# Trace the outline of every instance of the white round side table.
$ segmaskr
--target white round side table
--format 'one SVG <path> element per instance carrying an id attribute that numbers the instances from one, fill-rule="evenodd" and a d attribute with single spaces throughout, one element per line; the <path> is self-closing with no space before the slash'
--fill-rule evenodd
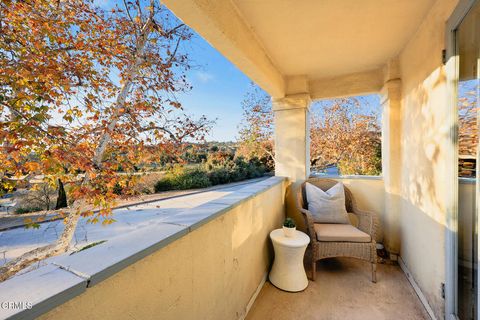
<path id="1" fill-rule="evenodd" d="M 304 254 L 310 239 L 305 233 L 299 231 L 295 231 L 295 237 L 286 237 L 282 229 L 276 229 L 269 234 L 274 247 L 275 255 L 273 266 L 269 276 L 270 282 L 278 288 L 286 291 L 295 292 L 304 290 L 308 285 L 308 281 L 303 264 L 303 260 Z"/>

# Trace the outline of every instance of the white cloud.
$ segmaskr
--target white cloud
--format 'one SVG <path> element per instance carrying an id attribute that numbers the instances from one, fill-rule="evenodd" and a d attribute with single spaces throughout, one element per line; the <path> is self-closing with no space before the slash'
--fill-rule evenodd
<path id="1" fill-rule="evenodd" d="M 214 79 L 214 75 L 210 73 L 206 72 L 199 71 L 201 72 L 197 72 L 196 75 L 197 79 L 202 83 L 206 83 Z"/>

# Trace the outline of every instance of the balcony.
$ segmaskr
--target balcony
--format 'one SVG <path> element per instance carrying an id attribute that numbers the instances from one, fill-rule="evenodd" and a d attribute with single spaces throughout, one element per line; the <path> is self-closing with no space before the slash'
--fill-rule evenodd
<path id="1" fill-rule="evenodd" d="M 123 230 L 122 235 L 109 237 L 104 231 L 89 230 L 90 237 L 108 237 L 107 242 L 74 254 L 51 258 L 30 271 L 0 284 L 0 297 L 2 301 L 27 301 L 33 304 L 31 310 L 10 310 L 10 314 L 3 313 L 1 317 L 55 319 L 84 319 L 118 317 L 132 312 L 142 319 L 196 319 L 199 315 L 219 319 L 266 319 L 270 318 L 297 319 L 300 313 L 305 319 L 313 319 L 321 315 L 330 318 L 352 318 L 352 309 L 358 319 L 385 318 L 428 319 L 428 315 L 404 273 L 396 263 L 380 264 L 378 268 L 378 284 L 370 282 L 370 267 L 368 263 L 345 258 L 324 260 L 318 263 L 317 280 L 310 283 L 306 290 L 300 293 L 288 293 L 275 288 L 267 280 L 274 253 L 267 234 L 280 225 L 285 215 L 284 199 L 288 184 L 285 178 L 273 177 L 262 181 L 231 188 L 227 191 L 215 191 L 181 197 L 117 210 L 118 228 Z M 341 179 L 360 198 L 362 206 L 370 209 L 382 207 L 383 180 L 379 178 Z M 370 196 L 365 197 L 367 188 Z"/>
<path id="2" fill-rule="evenodd" d="M 458 181 L 456 83 L 478 68 L 478 33 L 463 35 L 473 41 L 459 47 L 454 36 L 469 9 L 478 17 L 479 7 L 472 1 L 423 0 L 415 1 L 261 1 L 165 0 L 165 5 L 272 96 L 275 119 L 275 177 L 201 204 L 194 204 L 160 218 L 147 228 L 141 228 L 74 255 L 55 258 L 36 269 L 0 284 L 0 301 L 25 301 L 33 304 L 31 309 L 0 311 L 0 317 L 54 319 L 343 319 L 455 319 L 461 312 L 463 288 L 459 285 L 459 259 L 471 267 L 475 261 L 471 248 L 457 246 L 472 237 L 476 212 L 472 202 L 476 191 L 471 181 Z M 391 260 L 379 265 L 376 285 L 370 282 L 370 265 L 346 258 L 336 258 L 318 262 L 317 280 L 301 293 L 287 293 L 274 288 L 267 280 L 274 254 L 268 235 L 289 215 L 303 228 L 301 216 L 294 204 L 295 189 L 309 177 L 309 110 L 312 100 L 368 94 L 380 93 L 382 112 L 382 177 L 336 177 L 351 189 L 361 208 L 376 213 L 382 223 L 377 241 L 384 244 Z M 471 230 L 457 227 L 462 220 Z"/>

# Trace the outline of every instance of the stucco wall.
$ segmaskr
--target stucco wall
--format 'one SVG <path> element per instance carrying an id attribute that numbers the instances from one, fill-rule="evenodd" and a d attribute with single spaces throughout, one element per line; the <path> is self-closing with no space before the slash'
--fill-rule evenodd
<path id="1" fill-rule="evenodd" d="M 268 235 L 270 231 L 280 226 L 284 218 L 284 203 L 285 183 L 280 183 L 240 204 L 229 211 L 143 259 L 131 265 L 107 279 L 88 289 L 82 294 L 42 316 L 41 319 L 201 319 L 240 319 L 245 316 L 247 306 L 269 269 L 273 253 Z"/>
<path id="2" fill-rule="evenodd" d="M 309 148 L 309 117 L 309 110 L 310 98 L 306 95 L 297 95 L 281 99 L 272 99 L 272 105 L 274 113 L 275 141 L 275 175 L 280 176 L 287 177 L 294 181 L 304 180 L 309 174 L 309 163 L 310 159 Z"/>
<path id="3" fill-rule="evenodd" d="M 444 300 L 441 295 L 441 283 L 445 281 L 445 230 L 447 205 L 451 196 L 451 181 L 446 174 L 452 148 L 452 142 L 449 136 L 451 125 L 448 119 L 449 109 L 447 96 L 445 71 L 442 64 L 442 51 L 445 47 L 445 24 L 457 4 L 456 0 L 438 0 L 425 18 L 423 23 L 399 55 L 402 84 L 402 165 L 400 213 L 401 235 L 401 243 L 400 254 L 402 259 L 430 304 L 435 314 L 439 319 L 443 319 L 444 309 Z"/>
<path id="4" fill-rule="evenodd" d="M 383 179 L 379 178 L 369 179 L 371 178 L 340 178 L 335 180 L 340 181 L 349 188 L 352 193 L 353 194 L 359 208 L 368 211 L 375 213 L 379 219 L 380 223 L 379 228 L 377 231 L 377 242 L 382 242 L 387 235 L 383 233 L 383 228 L 385 217 L 389 213 L 385 211 L 384 182 Z"/>

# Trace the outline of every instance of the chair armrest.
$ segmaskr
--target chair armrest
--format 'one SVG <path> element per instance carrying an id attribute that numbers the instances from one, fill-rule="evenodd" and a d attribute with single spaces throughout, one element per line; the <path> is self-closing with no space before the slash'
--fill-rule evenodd
<path id="1" fill-rule="evenodd" d="M 315 243 L 316 241 L 316 234 L 314 228 L 314 222 L 312 214 L 307 210 L 302 208 L 298 208 L 304 217 L 305 222 L 307 230 L 308 235 L 310 236 L 311 242 L 311 243 Z"/>
<path id="2" fill-rule="evenodd" d="M 375 214 L 371 212 L 361 210 L 355 207 L 353 209 L 353 213 L 356 214 L 359 220 L 358 229 L 370 235 L 375 242 L 378 223 L 377 218 Z"/>

